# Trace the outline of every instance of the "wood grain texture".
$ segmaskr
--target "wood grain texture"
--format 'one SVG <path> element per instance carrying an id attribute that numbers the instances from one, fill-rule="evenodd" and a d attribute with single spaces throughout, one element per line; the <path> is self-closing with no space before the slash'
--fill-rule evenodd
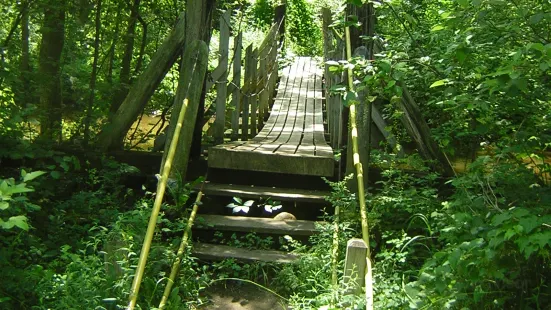
<path id="1" fill-rule="evenodd" d="M 213 147 L 209 151 L 209 166 L 215 168 L 233 169 L 320 176 L 332 176 L 334 172 L 334 160 L 332 148 L 326 143 L 324 131 L 322 77 L 323 72 L 312 58 L 306 57 L 298 57 L 292 65 L 284 69 L 270 117 L 262 129 L 252 140 L 245 142 L 234 142 Z"/>
<path id="2" fill-rule="evenodd" d="M 302 220 L 293 220 L 287 221 L 277 220 L 270 218 L 266 218 L 239 216 L 205 215 L 199 215 L 197 221 L 196 229 L 220 231 L 232 231 L 262 233 L 284 235 L 288 234 L 296 236 L 297 235 L 308 236 L 313 235 L 316 231 L 315 222 Z"/>
<path id="3" fill-rule="evenodd" d="M 243 198 L 270 198 L 283 201 L 307 202 L 320 204 L 327 203 L 324 198 L 330 195 L 330 192 L 313 190 L 306 190 L 286 188 L 262 187 L 254 186 L 223 184 L 219 184 L 207 182 L 203 187 L 203 191 L 206 195 L 234 197 L 235 196 Z"/>
<path id="4" fill-rule="evenodd" d="M 291 263 L 299 258 L 298 255 L 272 250 L 251 250 L 247 249 L 230 247 L 231 246 L 209 244 L 205 243 L 195 243 L 193 246 L 193 255 L 201 259 L 210 260 L 223 260 L 229 258 L 233 258 L 242 261 L 257 261 L 283 263 Z"/>

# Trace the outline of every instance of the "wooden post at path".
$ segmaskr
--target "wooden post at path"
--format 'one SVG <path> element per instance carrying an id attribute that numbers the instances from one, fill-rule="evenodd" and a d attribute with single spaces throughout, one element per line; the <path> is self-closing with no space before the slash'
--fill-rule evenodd
<path id="1" fill-rule="evenodd" d="M 351 294 L 358 295 L 362 294 L 362 288 L 365 287 L 365 276 L 367 269 L 366 259 L 368 250 L 367 245 L 363 239 L 353 238 L 348 241 L 347 245 L 345 263 L 343 284 L 347 294 Z"/>

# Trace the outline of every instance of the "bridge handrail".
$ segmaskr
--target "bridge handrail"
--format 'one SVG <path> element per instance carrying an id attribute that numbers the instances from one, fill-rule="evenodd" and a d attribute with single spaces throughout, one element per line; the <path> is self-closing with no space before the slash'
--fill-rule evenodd
<path id="1" fill-rule="evenodd" d="M 325 91 L 327 115 L 327 125 L 330 145 L 336 150 L 341 148 L 343 144 L 343 134 L 346 134 L 346 122 L 344 112 L 344 108 L 341 95 L 332 92 L 331 89 L 335 86 L 344 82 L 344 75 L 335 73 L 329 70 L 329 65 L 325 64 Z M 323 24 L 322 24 L 324 48 L 324 62 L 332 60 L 338 61 L 345 59 L 345 45 L 343 39 L 329 26 L 333 23 L 332 16 L 332 12 L 327 8 L 322 8 L 322 16 Z"/>
<path id="2" fill-rule="evenodd" d="M 219 64 L 210 74 L 211 80 L 207 82 L 207 91 L 216 84 L 216 114 L 214 118 L 212 135 L 216 144 L 223 143 L 226 131 L 231 128 L 230 140 L 240 140 L 245 141 L 255 136 L 262 127 L 265 119 L 269 114 L 269 110 L 273 102 L 275 90 L 278 78 L 278 51 L 281 46 L 281 37 L 284 31 L 284 8 L 278 7 L 276 11 L 276 20 L 257 49 L 251 44 L 245 49 L 244 82 L 241 86 L 242 66 L 242 31 L 234 37 L 233 57 L 232 62 L 228 62 L 230 30 L 229 21 L 231 16 L 228 11 L 220 17 L 220 31 Z M 229 69 L 233 69 L 232 81 L 228 81 Z M 229 106 L 226 104 L 229 98 L 231 93 L 231 102 Z"/>

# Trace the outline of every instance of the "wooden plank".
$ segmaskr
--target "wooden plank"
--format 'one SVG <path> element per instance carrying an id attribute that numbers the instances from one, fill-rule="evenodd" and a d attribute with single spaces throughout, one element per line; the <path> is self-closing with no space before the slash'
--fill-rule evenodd
<path id="1" fill-rule="evenodd" d="M 233 149 L 226 149 L 219 147 L 214 147 L 209 150 L 209 167 L 217 168 L 252 171 L 257 171 L 281 173 L 318 176 L 324 176 L 328 177 L 333 176 L 334 170 L 334 160 L 332 156 L 308 156 L 293 154 L 288 154 L 282 155 L 269 152 L 262 152 L 258 150 L 252 151 L 240 151 L 240 147 Z"/>
<path id="2" fill-rule="evenodd" d="M 305 120 L 302 139 L 300 145 L 297 150 L 297 154 L 315 155 L 314 133 L 315 105 L 315 98 L 313 97 L 315 84 L 314 77 L 311 76 L 312 72 L 313 64 L 312 64 L 309 72 L 309 76 L 306 87 L 306 101 Z"/>
<path id="3" fill-rule="evenodd" d="M 290 74 L 295 77 L 293 85 L 288 85 L 286 91 L 286 96 L 289 92 L 290 97 L 289 108 L 287 112 L 286 117 L 281 123 L 278 118 L 278 122 L 274 127 L 271 134 L 271 136 L 276 139 L 271 143 L 262 145 L 259 149 L 265 151 L 274 152 L 283 144 L 287 143 L 289 140 L 293 131 L 297 117 L 298 107 L 299 103 L 298 99 L 299 97 L 305 63 L 303 57 L 297 57 L 297 65 L 294 72 L 293 70 Z M 278 134 L 277 138 L 272 134 L 274 133 Z"/>
<path id="4" fill-rule="evenodd" d="M 266 218 L 239 216 L 205 215 L 198 215 L 194 228 L 198 229 L 220 231 L 248 232 L 284 235 L 288 234 L 295 236 L 310 236 L 317 232 L 315 222 L 302 220 L 293 220 L 287 221 L 277 220 L 270 218 Z"/>
<path id="5" fill-rule="evenodd" d="M 307 190 L 287 188 L 262 187 L 241 185 L 219 184 L 207 182 L 202 189 L 205 195 L 234 197 L 249 198 L 270 198 L 282 201 L 293 201 L 300 202 L 317 203 L 321 204 L 326 203 L 325 197 L 329 196 L 330 192 L 314 190 Z"/>
<path id="6" fill-rule="evenodd" d="M 235 37 L 234 42 L 234 48 L 233 71 L 233 83 L 237 85 L 232 92 L 232 104 L 233 108 L 232 117 L 232 129 L 231 140 L 234 141 L 238 139 L 239 135 L 239 118 L 241 111 L 241 67 L 242 45 L 242 32 L 238 32 L 240 33 Z"/>
<path id="7" fill-rule="evenodd" d="M 320 70 L 315 70 L 317 71 L 315 75 L 316 76 L 314 90 L 313 94 L 315 103 L 314 135 L 314 143 L 316 146 L 315 154 L 318 156 L 333 157 L 333 152 L 331 148 L 327 145 L 325 138 L 323 122 L 323 108 L 321 84 L 321 74 Z"/>
<path id="8" fill-rule="evenodd" d="M 289 86 L 294 84 L 294 79 L 297 77 L 290 74 L 298 64 L 294 63 L 285 69 L 283 76 L 278 89 L 278 93 L 269 119 L 263 129 L 252 141 L 259 142 L 269 139 L 267 137 L 276 137 L 269 141 L 271 142 L 279 136 L 277 129 L 273 135 L 272 133 L 278 123 L 282 128 L 287 116 L 287 111 L 289 110 L 290 98 L 290 93 L 286 93 L 291 87 Z"/>
<path id="9" fill-rule="evenodd" d="M 219 245 L 203 243 L 194 243 L 192 251 L 194 256 L 206 260 L 222 260 L 230 258 L 233 258 L 240 261 L 258 261 L 280 263 L 291 263 L 297 260 L 300 256 L 293 254 L 271 250 L 252 250 L 232 247 L 224 245 Z"/>
<path id="10" fill-rule="evenodd" d="M 307 94 L 309 81 L 312 77 L 310 73 L 310 67 L 311 63 L 306 59 L 301 59 L 304 63 L 303 71 L 301 75 L 301 82 L 298 89 L 293 90 L 298 92 L 298 97 L 295 99 L 296 103 L 296 111 L 293 125 L 289 124 L 290 128 L 292 125 L 292 130 L 287 141 L 278 148 L 275 152 L 277 154 L 295 154 L 301 142 L 304 131 L 304 126 L 306 114 Z M 314 155 L 313 151 L 310 155 Z"/>
<path id="11" fill-rule="evenodd" d="M 226 107 L 227 95 L 227 89 L 228 67 L 229 43 L 230 31 L 229 27 L 230 21 L 230 11 L 226 11 L 220 18 L 220 30 L 219 53 L 219 67 L 224 69 L 216 86 L 217 91 L 216 104 L 216 117 L 213 125 L 214 127 L 214 143 L 219 144 L 223 143 L 224 137 Z"/>
<path id="12" fill-rule="evenodd" d="M 246 49 L 245 68 L 245 76 L 244 87 L 249 90 L 245 92 L 242 92 L 243 96 L 243 110 L 241 126 L 241 138 L 244 142 L 248 140 L 249 128 L 249 117 L 250 91 L 252 80 L 252 75 L 251 77 L 252 72 L 253 54 L 253 47 L 251 43 Z"/>

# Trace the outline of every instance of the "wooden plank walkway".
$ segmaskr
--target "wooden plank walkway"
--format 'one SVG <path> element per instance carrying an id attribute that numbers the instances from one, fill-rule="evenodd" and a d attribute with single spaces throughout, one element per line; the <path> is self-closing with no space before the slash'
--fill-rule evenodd
<path id="1" fill-rule="evenodd" d="M 218 168 L 319 176 L 332 176 L 334 171 L 334 164 L 333 149 L 325 142 L 322 105 L 322 70 L 312 58 L 306 57 L 298 57 L 292 65 L 284 69 L 270 116 L 268 120 L 260 132 L 251 141 L 235 141 L 210 148 L 208 161 L 209 167 Z"/>

